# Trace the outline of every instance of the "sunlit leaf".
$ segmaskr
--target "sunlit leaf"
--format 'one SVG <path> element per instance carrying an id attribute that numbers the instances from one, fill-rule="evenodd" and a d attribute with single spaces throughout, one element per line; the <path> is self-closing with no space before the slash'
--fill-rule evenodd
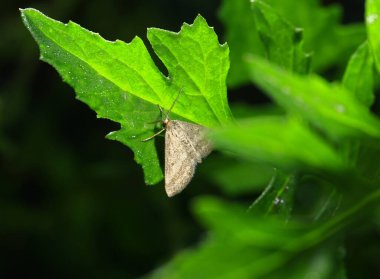
<path id="1" fill-rule="evenodd" d="M 89 105 L 97 113 L 98 117 L 110 119 L 121 124 L 121 129 L 108 135 L 108 138 L 117 140 L 128 146 L 134 151 L 136 160 L 144 169 L 145 179 L 148 184 L 154 184 L 163 178 L 153 140 L 146 142 L 140 141 L 153 134 L 155 124 L 147 124 L 158 119 L 160 115 L 157 104 L 166 109 L 170 108 L 180 91 L 183 92 L 173 108 L 173 113 L 186 120 L 210 127 L 227 123 L 232 119 L 227 102 L 225 80 L 229 66 L 227 45 L 220 45 L 214 32 L 207 24 L 203 17 L 198 16 L 192 25 L 185 24 L 179 33 L 170 32 L 158 29 L 150 29 L 147 35 L 153 47 L 168 69 L 170 77 L 165 77 L 158 69 L 151 58 L 142 40 L 136 36 L 129 44 L 120 41 L 110 42 L 72 22 L 66 24 L 50 19 L 35 9 L 26 9 L 21 12 L 25 24 L 39 45 L 42 59 L 56 68 L 65 81 L 75 89 L 77 98 Z"/>
<path id="2" fill-rule="evenodd" d="M 280 105 L 284 107 L 288 112 L 302 117 L 334 138 L 345 136 L 357 137 L 363 134 L 372 137 L 380 137 L 380 121 L 368 111 L 368 108 L 358 101 L 353 94 L 343 87 L 338 84 L 331 84 L 316 75 L 308 76 L 301 76 L 285 71 L 261 58 L 257 57 L 247 57 L 247 65 L 250 72 L 250 79 L 263 89 L 268 94 Z"/>
<path id="3" fill-rule="evenodd" d="M 266 162 L 276 166 L 287 168 L 311 166 L 324 169 L 345 169 L 344 164 L 339 156 L 331 147 L 315 134 L 299 122 L 293 119 L 288 119 L 281 117 L 254 117 L 256 118 L 242 120 L 233 126 L 217 129 L 210 134 L 217 148 L 228 150 L 236 156 L 250 160 Z"/>

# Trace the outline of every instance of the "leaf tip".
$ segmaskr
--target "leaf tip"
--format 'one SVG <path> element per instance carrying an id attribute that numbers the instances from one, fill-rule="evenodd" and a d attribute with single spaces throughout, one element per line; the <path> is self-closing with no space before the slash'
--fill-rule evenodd
<path id="1" fill-rule="evenodd" d="M 194 22 L 201 21 L 206 22 L 206 19 L 199 13 L 198 13 L 194 21 Z"/>
<path id="2" fill-rule="evenodd" d="M 32 8 L 19 8 L 20 13 L 23 15 L 25 15 L 29 13 L 34 13 L 32 12 L 42 14 L 41 12 L 36 9 Z"/>
<path id="3" fill-rule="evenodd" d="M 213 27 L 208 25 L 207 21 L 202 15 L 198 13 L 192 25 L 197 26 L 205 26 L 213 30 L 215 28 Z"/>
<path id="4" fill-rule="evenodd" d="M 34 10 L 31 8 L 19 8 L 20 13 L 23 14 L 29 10 Z"/>
<path id="5" fill-rule="evenodd" d="M 23 20 L 24 22 L 26 20 L 25 16 L 27 15 L 25 15 L 28 10 L 28 8 L 19 8 L 20 13 Z"/>

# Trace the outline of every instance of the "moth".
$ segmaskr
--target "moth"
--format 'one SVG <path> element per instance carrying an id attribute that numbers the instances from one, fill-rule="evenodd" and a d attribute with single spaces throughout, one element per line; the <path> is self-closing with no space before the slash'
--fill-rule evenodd
<path id="1" fill-rule="evenodd" d="M 211 143 L 204 136 L 206 128 L 202 126 L 178 120 L 170 120 L 169 115 L 182 91 L 181 90 L 166 114 L 160 106 L 161 115 L 165 115 L 165 117 L 162 121 L 163 129 L 143 141 L 147 141 L 151 139 L 165 131 L 165 189 L 169 198 L 179 193 L 184 190 L 191 180 L 194 174 L 195 170 L 197 164 L 202 162 L 202 159 L 211 153 L 212 149 Z"/>

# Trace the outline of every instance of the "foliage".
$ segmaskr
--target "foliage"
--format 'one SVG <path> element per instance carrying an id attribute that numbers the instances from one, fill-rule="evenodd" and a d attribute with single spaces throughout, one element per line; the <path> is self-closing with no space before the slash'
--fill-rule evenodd
<path id="1" fill-rule="evenodd" d="M 313 55 L 311 66 L 315 71 L 319 72 L 334 66 L 343 68 L 347 59 L 357 46 L 357 45 L 365 40 L 365 32 L 362 24 L 343 25 L 340 23 L 342 11 L 338 5 L 321 6 L 318 0 L 288 1 L 263 0 L 251 6 L 251 1 L 239 0 L 224 0 L 220 12 L 220 16 L 227 28 L 226 38 L 231 49 L 231 68 L 228 81 L 231 86 L 236 86 L 240 84 L 249 82 L 248 74 L 244 69 L 244 55 L 248 53 L 258 55 L 265 55 L 264 48 L 268 42 L 268 38 L 272 37 L 272 43 L 284 43 L 280 46 L 292 53 L 297 47 L 290 48 L 284 41 L 300 40 L 301 35 L 292 35 L 302 32 L 304 39 L 302 43 L 308 53 Z M 261 10 L 269 9 L 263 3 L 269 4 L 279 13 L 275 15 L 266 13 L 262 14 Z M 282 59 L 289 59 L 293 58 L 290 53 L 286 56 L 282 56 Z M 283 32 L 292 26 L 298 27 L 289 32 Z M 254 8 L 255 5 L 261 5 L 260 9 Z"/>
<path id="2" fill-rule="evenodd" d="M 53 65 L 60 73 L 65 81 L 75 88 L 77 97 L 97 112 L 98 117 L 106 118 L 120 123 L 121 129 L 108 135 L 110 139 L 118 140 L 130 147 L 134 151 L 136 161 L 142 165 L 147 183 L 153 184 L 163 179 L 153 141 L 141 142 L 152 134 L 155 125 L 150 123 L 160 117 L 157 104 L 168 110 L 181 89 L 184 93 L 173 108 L 173 112 L 184 119 L 209 127 L 220 125 L 231 121 L 231 114 L 227 105 L 225 79 L 229 66 L 227 45 L 220 46 L 215 34 L 202 17 L 198 16 L 193 25 L 184 25 L 179 34 L 154 28 L 148 29 L 148 37 L 154 49 L 167 68 L 170 76 L 165 77 L 154 64 L 141 39 L 136 36 L 129 45 L 121 41 L 110 42 L 72 22 L 66 25 L 51 19 L 33 9 L 22 10 L 23 21 L 39 44 L 41 52 L 41 59 Z"/>
<path id="3" fill-rule="evenodd" d="M 75 89 L 78 98 L 90 106 L 99 116 L 120 123 L 121 129 L 107 136 L 122 142 L 134 150 L 136 161 L 143 166 L 146 183 L 155 184 L 162 178 L 154 142 L 140 142 L 154 132 L 155 125 L 147 123 L 160 117 L 156 103 L 168 110 L 180 90 L 184 91 L 173 108 L 173 117 L 196 123 L 210 128 L 209 136 L 223 161 L 232 156 L 237 163 L 232 166 L 225 163 L 210 163 L 206 173 L 212 181 L 216 181 L 227 195 L 237 196 L 249 193 L 254 201 L 250 206 L 237 200 L 228 201 L 208 196 L 197 198 L 193 204 L 194 215 L 210 231 L 197 246 L 179 253 L 169 262 L 146 276 L 153 278 L 347 278 L 351 272 L 345 263 L 345 254 L 350 252 L 345 244 L 350 237 L 349 231 L 360 215 L 371 221 L 380 197 L 378 188 L 380 168 L 376 162 L 380 153 L 377 143 L 380 136 L 380 122 L 372 105 L 375 101 L 373 63 L 380 72 L 379 28 L 380 0 L 366 0 L 366 40 L 362 24 L 347 26 L 339 24 L 339 7 L 322 7 L 315 1 L 278 1 L 224 0 L 220 14 L 227 28 L 227 39 L 231 49 L 231 68 L 229 84 L 236 87 L 249 82 L 259 87 L 283 110 L 279 113 L 265 112 L 249 117 L 232 119 L 226 93 L 226 82 L 229 65 L 229 50 L 227 44 L 220 45 L 213 29 L 208 26 L 204 18 L 199 14 L 192 25 L 184 24 L 180 32 L 176 33 L 154 28 L 148 30 L 148 39 L 157 55 L 169 71 L 167 77 L 158 70 L 141 39 L 137 37 L 128 44 L 120 41 L 110 42 L 72 22 L 65 24 L 55 21 L 32 9 L 21 10 L 25 24 L 39 45 L 42 59 L 55 67 L 65 81 Z M 342 81 L 332 82 L 314 72 L 332 66 L 340 66 L 348 50 L 354 47 L 358 48 L 348 61 Z M 236 177 L 237 173 L 246 176 L 243 182 Z M 287 15 L 296 10 L 291 22 Z M 245 179 L 255 176 L 251 183 Z M 223 180 L 214 179 L 223 175 Z"/>

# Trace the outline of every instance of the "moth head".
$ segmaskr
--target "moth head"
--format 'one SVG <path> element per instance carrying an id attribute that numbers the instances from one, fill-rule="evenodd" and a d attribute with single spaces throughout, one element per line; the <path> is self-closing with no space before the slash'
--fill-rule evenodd
<path id="1" fill-rule="evenodd" d="M 165 129 L 170 121 L 168 118 L 165 118 L 163 122 L 163 127 L 164 125 Z"/>

